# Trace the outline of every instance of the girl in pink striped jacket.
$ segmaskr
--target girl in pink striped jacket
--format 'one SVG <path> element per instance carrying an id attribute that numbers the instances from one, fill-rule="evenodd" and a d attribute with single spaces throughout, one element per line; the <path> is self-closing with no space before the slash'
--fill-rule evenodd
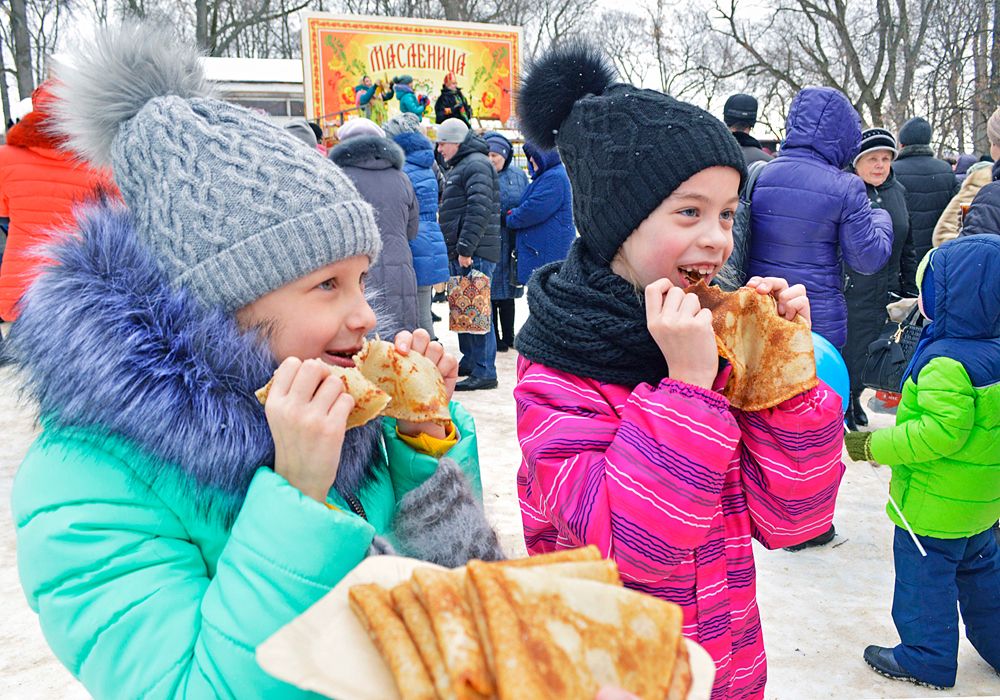
<path id="1" fill-rule="evenodd" d="M 545 147 L 558 146 L 573 185 L 574 213 L 580 234 L 565 261 L 540 269 L 529 286 L 530 317 L 516 340 L 520 356 L 515 393 L 522 460 L 518 482 L 526 544 L 531 554 L 594 543 L 617 563 L 627 586 L 677 603 L 684 609 L 684 634 L 708 649 L 718 669 L 712 699 L 763 697 L 766 676 L 764 646 L 756 600 L 751 537 L 772 548 L 798 544 L 829 530 L 842 472 L 842 416 L 839 397 L 823 384 L 769 409 L 748 413 L 734 409 L 719 392 L 730 371 L 718 358 L 710 315 L 685 288 L 691 270 L 712 279 L 732 252 L 732 222 L 745 169 L 741 148 L 721 122 L 702 110 L 659 93 L 614 83 L 605 59 L 586 48 L 553 51 L 534 66 L 521 86 L 519 118 L 525 135 Z M 781 315 L 810 319 L 805 288 L 777 278 L 753 278 L 748 285 L 775 297 Z"/>

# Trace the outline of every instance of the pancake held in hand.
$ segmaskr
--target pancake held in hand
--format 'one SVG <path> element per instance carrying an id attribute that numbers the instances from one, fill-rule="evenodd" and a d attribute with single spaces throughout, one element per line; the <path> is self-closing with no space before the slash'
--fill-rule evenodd
<path id="1" fill-rule="evenodd" d="M 432 680 L 404 623 L 393 607 L 389 591 L 376 584 L 364 584 L 350 588 L 348 602 L 389 667 L 403 700 L 436 700 L 437 696 Z"/>
<path id="2" fill-rule="evenodd" d="M 697 295 L 702 307 L 711 310 L 719 355 L 731 363 L 732 371 L 723 392 L 733 407 L 746 411 L 755 411 L 772 407 L 818 385 L 812 339 L 807 322 L 799 317 L 790 322 L 778 314 L 775 299 L 746 286 L 730 293 L 708 285 L 702 280 L 684 290 Z"/>
<path id="3" fill-rule="evenodd" d="M 623 688 L 645 700 L 664 700 L 673 679 L 681 636 L 682 612 L 678 606 L 620 587 L 587 580 L 548 576 L 538 569 L 493 566 L 471 561 L 467 568 L 485 611 L 488 633 L 497 666 L 495 679 L 500 700 L 545 700 L 593 698 L 601 687 L 609 685 Z"/>
<path id="4" fill-rule="evenodd" d="M 361 373 L 391 397 L 391 401 L 385 411 L 386 416 L 416 422 L 433 422 L 443 425 L 450 423 L 449 404 L 445 387 L 441 374 L 433 362 L 421 354 L 413 352 L 403 355 L 397 352 L 393 344 L 385 341 L 367 341 L 361 351 L 353 358 Z"/>
<path id="5" fill-rule="evenodd" d="M 390 400 L 390 396 L 370 381 L 356 368 L 348 368 L 331 365 L 327 365 L 330 373 L 340 378 L 344 384 L 345 389 L 354 399 L 355 405 L 348 417 L 347 428 L 351 429 L 365 424 L 381 414 Z M 273 378 L 265 386 L 255 392 L 255 396 L 261 404 L 265 404 L 273 382 Z"/>

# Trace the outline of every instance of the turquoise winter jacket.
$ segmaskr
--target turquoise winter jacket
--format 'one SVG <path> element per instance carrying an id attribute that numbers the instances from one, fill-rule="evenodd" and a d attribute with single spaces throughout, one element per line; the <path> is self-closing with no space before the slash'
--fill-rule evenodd
<path id="1" fill-rule="evenodd" d="M 201 309 L 182 291 L 172 290 L 133 236 L 127 212 L 100 207 L 81 217 L 79 234 L 53 251 L 59 269 L 44 274 L 32 288 L 7 343 L 43 416 L 43 430 L 15 476 L 12 497 L 22 587 L 55 654 L 96 698 L 300 697 L 308 695 L 265 674 L 254 660 L 255 647 L 314 603 L 367 555 L 377 534 L 407 552 L 392 526 L 402 508 L 431 487 L 446 463 L 416 452 L 398 438 L 391 418 L 348 431 L 338 476 L 326 507 L 308 498 L 272 470 L 273 448 L 263 412 L 252 393 L 273 372 L 274 360 L 253 334 L 240 332 L 230 318 Z M 475 496 L 481 501 L 475 430 L 469 415 L 454 403 L 450 409 L 461 440 L 446 455 L 460 465 Z M 477 539 L 457 531 L 458 548 Z"/>

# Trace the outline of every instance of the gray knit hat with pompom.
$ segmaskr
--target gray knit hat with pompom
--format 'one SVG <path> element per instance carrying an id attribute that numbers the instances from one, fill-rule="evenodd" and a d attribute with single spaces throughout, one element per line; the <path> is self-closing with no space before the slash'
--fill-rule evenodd
<path id="1" fill-rule="evenodd" d="M 325 265 L 360 254 L 375 260 L 382 246 L 372 210 L 337 166 L 267 119 L 248 110 L 211 97 L 195 49 L 163 41 L 163 32 L 148 25 L 125 24 L 117 30 L 104 30 L 73 61 L 57 70 L 57 130 L 68 138 L 68 146 L 96 166 L 109 166 L 133 218 L 137 236 L 149 248 L 174 286 L 190 289 L 203 304 L 232 312 L 263 295 Z"/>

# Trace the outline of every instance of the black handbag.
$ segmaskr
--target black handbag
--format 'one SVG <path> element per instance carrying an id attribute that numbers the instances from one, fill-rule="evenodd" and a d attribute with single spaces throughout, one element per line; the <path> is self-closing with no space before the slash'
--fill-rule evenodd
<path id="1" fill-rule="evenodd" d="M 888 322 L 877 340 L 869 344 L 864 368 L 862 374 L 862 383 L 868 388 L 899 393 L 903 375 L 912 358 L 923 329 L 923 318 L 919 312 L 919 304 L 914 304 L 913 308 L 900 324 Z"/>

